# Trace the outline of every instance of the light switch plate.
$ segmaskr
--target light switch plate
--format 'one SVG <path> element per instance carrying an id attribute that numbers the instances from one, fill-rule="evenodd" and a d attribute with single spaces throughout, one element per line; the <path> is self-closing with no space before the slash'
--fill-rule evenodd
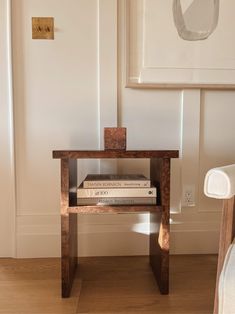
<path id="1" fill-rule="evenodd" d="M 52 17 L 32 17 L 32 39 L 49 39 L 53 40 L 54 38 L 54 18 Z"/>

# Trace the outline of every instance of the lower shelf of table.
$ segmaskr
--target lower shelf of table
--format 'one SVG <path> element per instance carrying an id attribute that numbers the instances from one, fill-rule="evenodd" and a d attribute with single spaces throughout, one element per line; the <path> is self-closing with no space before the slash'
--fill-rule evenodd
<path id="1" fill-rule="evenodd" d="M 68 212 L 71 213 L 86 214 L 107 213 L 115 213 L 119 214 L 140 212 L 159 212 L 163 211 L 161 206 L 151 205 L 140 205 L 116 206 L 102 206 L 98 205 L 100 206 L 74 206 L 68 207 Z"/>

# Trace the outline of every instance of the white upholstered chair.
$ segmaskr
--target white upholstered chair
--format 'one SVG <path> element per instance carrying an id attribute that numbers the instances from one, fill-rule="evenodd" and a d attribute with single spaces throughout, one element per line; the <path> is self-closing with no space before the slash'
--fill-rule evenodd
<path id="1" fill-rule="evenodd" d="M 235 243 L 234 239 L 235 235 L 235 192 L 235 164 L 211 169 L 207 172 L 204 183 L 204 194 L 212 198 L 223 199 L 223 206 L 222 211 L 220 233 L 219 250 L 216 285 L 214 308 L 214 314 L 235 314 Z"/>

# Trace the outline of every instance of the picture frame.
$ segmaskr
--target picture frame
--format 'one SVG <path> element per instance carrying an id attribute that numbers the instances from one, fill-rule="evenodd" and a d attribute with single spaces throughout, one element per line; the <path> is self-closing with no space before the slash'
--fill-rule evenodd
<path id="1" fill-rule="evenodd" d="M 235 42 L 232 38 L 233 32 L 235 37 L 235 22 L 233 18 L 233 12 L 235 12 L 235 0 L 221 0 L 218 25 L 210 37 L 204 40 L 190 41 L 186 41 L 180 37 L 174 24 L 174 19 L 171 5 L 174 0 L 125 0 L 124 8 L 125 56 L 126 80 L 126 87 L 133 88 L 163 88 L 180 89 L 194 88 L 207 89 L 235 89 Z M 158 9 L 164 7 L 164 11 Z"/>

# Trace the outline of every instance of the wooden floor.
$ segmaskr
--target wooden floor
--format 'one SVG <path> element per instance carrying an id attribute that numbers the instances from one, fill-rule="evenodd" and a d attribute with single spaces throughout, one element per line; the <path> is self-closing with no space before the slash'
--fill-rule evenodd
<path id="1" fill-rule="evenodd" d="M 116 313 L 129 314 L 207 314 L 212 313 L 217 257 L 213 255 L 204 255 L 184 256 L 170 256 L 170 293 L 167 297 L 160 295 L 146 257 L 128 257 L 86 258 L 80 259 L 80 270 L 77 274 L 71 298 L 67 299 L 60 299 L 60 264 L 59 259 L 26 259 L 22 260 L 6 259 L 0 259 L 0 314 L 73 314 L 77 313 L 108 314 Z"/>

